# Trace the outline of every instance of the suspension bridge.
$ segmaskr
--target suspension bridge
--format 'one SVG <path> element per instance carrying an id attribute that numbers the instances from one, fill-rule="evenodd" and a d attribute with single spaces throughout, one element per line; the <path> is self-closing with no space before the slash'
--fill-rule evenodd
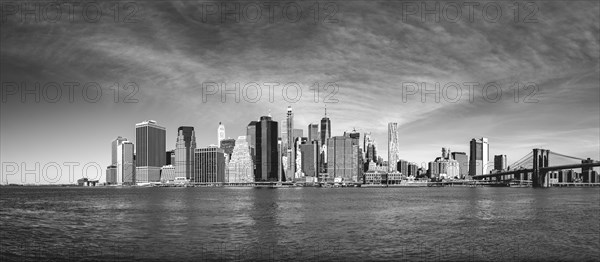
<path id="1" fill-rule="evenodd" d="M 589 158 L 586 159 L 567 155 L 551 151 L 547 149 L 543 149 L 535 148 L 529 153 L 510 165 L 507 170 L 488 174 L 481 174 L 473 176 L 473 180 L 495 180 L 498 182 L 521 181 L 530 182 L 533 187 L 547 187 L 551 186 L 551 180 L 550 175 L 555 175 L 555 171 L 577 169 L 581 169 L 581 174 L 586 178 L 588 183 L 600 183 L 596 177 L 592 177 L 592 168 L 600 166 L 600 161 L 595 161 Z M 571 163 L 551 166 L 550 161 L 551 155 L 555 159 L 565 159 L 578 161 L 578 163 Z"/>

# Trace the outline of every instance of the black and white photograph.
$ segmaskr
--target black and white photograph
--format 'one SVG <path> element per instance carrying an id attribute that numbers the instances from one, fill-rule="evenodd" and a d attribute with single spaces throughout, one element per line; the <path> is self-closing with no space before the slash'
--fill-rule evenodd
<path id="1" fill-rule="evenodd" d="M 0 261 L 600 261 L 600 0 L 138 0 L 0 0 Z"/>

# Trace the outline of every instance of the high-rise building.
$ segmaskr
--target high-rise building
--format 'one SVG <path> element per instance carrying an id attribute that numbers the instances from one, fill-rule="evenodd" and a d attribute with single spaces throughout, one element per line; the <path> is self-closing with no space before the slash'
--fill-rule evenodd
<path id="1" fill-rule="evenodd" d="M 249 145 L 246 140 L 246 136 L 239 136 L 235 143 L 235 146 L 232 153 L 230 161 L 227 166 L 228 172 L 228 177 L 227 181 L 230 183 L 241 183 L 254 182 L 253 168 L 253 164 L 252 159 L 250 154 Z"/>
<path id="2" fill-rule="evenodd" d="M 272 120 L 271 116 L 262 116 L 259 122 L 255 122 L 255 147 L 256 145 L 255 154 L 255 167 L 254 171 L 255 181 L 278 181 L 279 179 L 280 157 L 279 159 L 280 153 L 278 148 L 279 142 L 278 135 L 279 131 L 278 122 Z"/>
<path id="3" fill-rule="evenodd" d="M 106 184 L 111 185 L 118 184 L 117 181 L 117 166 L 115 165 L 109 165 L 111 166 L 107 166 L 106 173 Z M 115 158 L 116 160 L 116 157 Z"/>
<path id="4" fill-rule="evenodd" d="M 165 165 L 175 165 L 175 150 L 170 150 L 166 152 L 166 161 Z"/>
<path id="5" fill-rule="evenodd" d="M 221 141 L 220 147 L 224 150 L 226 157 L 226 161 L 230 161 L 234 148 L 236 144 L 236 140 L 231 138 L 227 138 L 222 140 Z"/>
<path id="6" fill-rule="evenodd" d="M 409 162 L 405 160 L 401 159 L 399 159 L 397 163 L 397 170 L 405 176 L 409 176 Z"/>
<path id="7" fill-rule="evenodd" d="M 320 125 L 311 123 L 311 124 L 308 125 L 308 142 L 317 141 L 319 141 L 319 126 Z"/>
<path id="8" fill-rule="evenodd" d="M 507 164 L 508 166 L 507 160 L 507 156 L 505 155 L 495 155 L 494 158 L 494 169 L 497 171 L 503 171 L 507 170 Z"/>
<path id="9" fill-rule="evenodd" d="M 399 138 L 398 129 L 398 123 L 395 123 L 392 122 L 388 123 L 388 171 L 391 172 L 395 170 L 397 165 L 396 165 L 399 158 L 399 147 L 398 142 Z"/>
<path id="10" fill-rule="evenodd" d="M 158 182 L 160 179 L 160 168 L 165 165 L 166 161 L 164 155 L 166 151 L 166 129 L 163 127 L 158 125 L 156 121 L 149 120 L 135 125 L 136 129 L 136 183 L 153 182 Z"/>
<path id="11" fill-rule="evenodd" d="M 489 158 L 489 146 L 488 139 L 486 138 L 477 139 L 473 138 L 470 142 L 470 153 L 469 172 L 469 176 L 472 177 L 476 175 L 481 175 L 487 173 Z"/>
<path id="12" fill-rule="evenodd" d="M 469 172 L 469 160 L 466 153 L 462 152 L 452 152 L 451 154 L 451 158 L 457 161 L 458 161 L 459 165 L 460 175 L 461 178 L 465 178 L 468 176 Z"/>
<path id="13" fill-rule="evenodd" d="M 253 161 L 253 165 L 256 166 L 256 126 L 258 122 L 256 121 L 252 121 L 248 124 L 247 129 L 246 136 L 246 140 L 248 143 L 250 154 Z"/>
<path id="14" fill-rule="evenodd" d="M 136 175 L 136 169 L 134 159 L 134 144 L 129 141 L 122 141 L 120 145 L 118 145 L 117 150 L 117 172 L 116 183 L 119 185 L 125 184 L 126 185 L 132 185 L 137 182 Z"/>
<path id="15" fill-rule="evenodd" d="M 225 182 L 225 155 L 223 149 L 219 148 L 216 146 L 210 146 L 206 148 L 196 148 L 194 154 L 194 173 L 193 177 L 192 182 L 203 183 L 220 183 Z"/>
<path id="16" fill-rule="evenodd" d="M 318 147 L 319 142 L 318 140 L 314 140 L 300 145 L 301 156 L 301 169 L 305 176 L 318 177 L 319 145 Z"/>
<path id="17" fill-rule="evenodd" d="M 178 129 L 178 134 L 176 142 L 175 157 L 175 162 L 174 164 L 176 177 L 184 177 L 187 179 L 191 179 L 193 175 L 194 171 L 194 154 L 196 147 L 196 141 L 194 128 L 190 126 L 180 126 Z"/>
<path id="18" fill-rule="evenodd" d="M 119 136 L 114 140 L 112 142 L 112 149 L 111 156 L 112 160 L 111 165 L 116 165 L 117 163 L 117 148 L 123 141 L 127 141 L 127 139 L 120 136 Z"/>
<path id="19" fill-rule="evenodd" d="M 295 171 L 295 166 L 294 162 L 295 158 L 295 150 L 293 149 L 294 145 L 294 140 L 293 117 L 293 112 L 291 106 L 288 106 L 287 110 L 285 139 L 283 141 L 284 145 L 286 148 L 286 157 L 287 161 L 286 165 L 287 169 L 286 174 L 287 181 L 291 179 L 293 174 Z"/>
<path id="20" fill-rule="evenodd" d="M 331 124 L 330 120 L 327 116 L 327 111 L 325 107 L 325 112 L 324 116 L 321 120 L 320 125 L 320 147 L 321 145 L 320 154 L 320 173 L 327 173 L 327 164 L 328 160 L 327 151 L 327 141 L 331 136 Z"/>
<path id="21" fill-rule="evenodd" d="M 362 169 L 362 165 L 359 164 L 359 146 L 354 143 L 359 140 L 345 136 L 336 136 L 328 139 L 327 149 L 328 153 L 327 154 L 328 160 L 327 171 L 328 179 L 332 181 L 332 179 L 340 177 L 345 181 L 358 182 L 359 169 Z"/>
<path id="22" fill-rule="evenodd" d="M 218 135 L 217 147 L 218 146 L 219 146 L 222 140 L 226 138 L 225 129 L 224 125 L 220 122 L 219 121 L 218 131 L 217 129 Z"/>

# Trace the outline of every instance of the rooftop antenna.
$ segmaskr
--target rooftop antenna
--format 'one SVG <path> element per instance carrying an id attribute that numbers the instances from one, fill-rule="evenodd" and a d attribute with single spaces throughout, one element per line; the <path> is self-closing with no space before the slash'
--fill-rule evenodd
<path id="1" fill-rule="evenodd" d="M 327 116 L 327 112 L 326 103 L 325 106 L 325 118 Z"/>
<path id="2" fill-rule="evenodd" d="M 271 110 L 269 107 L 268 112 L 268 116 L 271 117 Z"/>

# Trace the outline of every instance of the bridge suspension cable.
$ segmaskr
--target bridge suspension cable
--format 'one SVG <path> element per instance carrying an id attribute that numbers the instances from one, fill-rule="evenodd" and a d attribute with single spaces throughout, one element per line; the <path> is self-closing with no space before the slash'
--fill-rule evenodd
<path id="1" fill-rule="evenodd" d="M 552 151 L 549 151 L 551 152 L 549 153 L 554 155 L 563 157 L 577 160 L 586 160 L 586 159 L 570 156 L 562 154 Z"/>
<path id="2" fill-rule="evenodd" d="M 512 164 L 509 166 L 513 168 L 518 168 L 518 166 L 520 166 L 524 163 L 531 159 L 533 154 L 534 153 L 530 152 L 523 157 Z"/>

